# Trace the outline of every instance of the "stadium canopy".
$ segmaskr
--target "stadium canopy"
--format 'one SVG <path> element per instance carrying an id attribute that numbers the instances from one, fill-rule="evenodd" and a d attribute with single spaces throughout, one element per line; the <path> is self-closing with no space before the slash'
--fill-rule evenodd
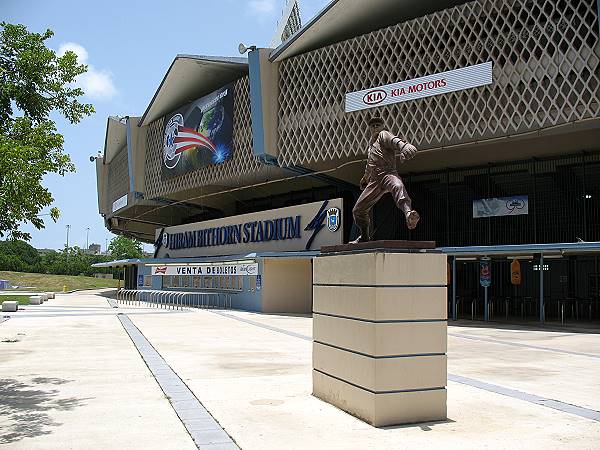
<path id="1" fill-rule="evenodd" d="M 247 57 L 224 57 L 189 55 L 180 54 L 176 56 L 163 79 L 137 126 L 144 126 L 185 104 L 197 99 L 243 76 L 248 73 Z"/>
<path id="2" fill-rule="evenodd" d="M 431 13 L 467 2 L 466 0 L 333 0 L 304 26 L 278 47 L 273 50 L 270 55 L 270 61 L 278 61 L 335 43 L 382 28 L 427 15 Z"/>
<path id="3" fill-rule="evenodd" d="M 107 124 L 104 149 L 104 163 L 109 164 L 122 148 L 126 146 L 126 128 L 124 120 L 118 117 L 109 116 L 107 120 Z"/>

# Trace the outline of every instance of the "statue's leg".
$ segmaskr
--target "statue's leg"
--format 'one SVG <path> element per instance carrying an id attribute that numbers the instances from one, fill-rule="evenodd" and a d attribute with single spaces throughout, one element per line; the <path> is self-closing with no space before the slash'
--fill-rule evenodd
<path id="1" fill-rule="evenodd" d="M 358 239 L 352 242 L 362 242 L 371 240 L 371 226 L 370 211 L 377 201 L 387 192 L 382 188 L 378 182 L 373 182 L 373 181 L 368 184 L 359 197 L 353 209 L 353 213 L 354 221 L 360 231 L 360 235 Z"/>
<path id="2" fill-rule="evenodd" d="M 412 209 L 412 202 L 404 185 L 400 177 L 396 174 L 387 174 L 382 181 L 382 187 L 388 192 L 390 192 L 397 207 L 405 214 L 407 226 L 410 229 L 414 229 L 416 226 L 420 218 L 417 212 Z"/>

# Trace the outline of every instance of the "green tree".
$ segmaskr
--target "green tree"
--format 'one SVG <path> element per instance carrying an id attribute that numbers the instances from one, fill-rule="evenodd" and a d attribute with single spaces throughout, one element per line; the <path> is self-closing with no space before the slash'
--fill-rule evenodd
<path id="1" fill-rule="evenodd" d="M 16 258 L 12 261 L 18 262 L 13 269 L 5 268 L 2 270 L 27 271 L 35 271 L 41 262 L 41 258 L 37 250 L 29 244 L 23 241 L 15 240 L 10 240 L 6 241 L 0 241 L 0 255 L 9 256 Z"/>
<path id="2" fill-rule="evenodd" d="M 43 272 L 46 273 L 61 275 L 83 275 L 92 276 L 95 272 L 112 273 L 111 269 L 101 269 L 90 267 L 96 263 L 110 261 L 112 258 L 106 255 L 93 255 L 78 247 L 75 246 L 66 248 L 60 251 L 56 251 L 52 250 L 45 253 L 42 258 L 42 262 L 40 266 L 43 268 Z"/>
<path id="3" fill-rule="evenodd" d="M 57 131 L 54 121 L 49 119 L 50 113 L 57 112 L 74 124 L 94 112 L 93 105 L 78 102 L 78 98 L 84 94 L 80 88 L 73 86 L 76 77 L 87 71 L 87 66 L 78 63 L 76 55 L 69 50 L 60 58 L 44 42 L 54 35 L 51 29 L 42 34 L 28 32 L 25 26 L 1 22 L 0 27 L 0 212 L 0 238 L 6 235 L 26 240 L 31 238 L 30 234 L 18 230 L 21 224 L 29 222 L 39 229 L 44 228 L 44 222 L 39 214 L 42 209 L 53 204 L 53 196 L 42 184 L 43 176 L 50 173 L 61 175 L 76 170 L 69 157 L 63 150 L 64 138 Z M 54 206 L 50 211 L 50 217 L 56 221 L 60 211 Z"/>
<path id="4" fill-rule="evenodd" d="M 108 250 L 114 259 L 131 259 L 143 257 L 142 243 L 124 236 L 118 236 L 112 239 L 108 247 Z"/>

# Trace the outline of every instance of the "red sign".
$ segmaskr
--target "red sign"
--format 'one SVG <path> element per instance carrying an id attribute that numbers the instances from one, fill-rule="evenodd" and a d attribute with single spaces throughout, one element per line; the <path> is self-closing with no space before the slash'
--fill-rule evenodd
<path id="1" fill-rule="evenodd" d="M 155 270 L 154 275 L 162 274 L 166 274 L 167 270 L 167 267 L 165 266 L 161 267 L 156 267 Z"/>
<path id="2" fill-rule="evenodd" d="M 387 96 L 387 92 L 381 89 L 376 89 L 368 92 L 363 96 L 363 102 L 368 105 L 375 105 L 381 103 Z"/>

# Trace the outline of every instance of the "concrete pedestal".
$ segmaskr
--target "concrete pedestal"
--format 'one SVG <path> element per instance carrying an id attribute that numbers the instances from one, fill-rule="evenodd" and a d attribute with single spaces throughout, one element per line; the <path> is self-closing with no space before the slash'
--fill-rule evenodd
<path id="1" fill-rule="evenodd" d="M 30 296 L 29 299 L 29 304 L 32 305 L 39 305 L 43 304 L 44 301 L 42 296 L 41 295 L 38 295 L 34 296 Z"/>
<path id="2" fill-rule="evenodd" d="M 447 347 L 447 329 L 446 256 L 441 254 L 379 249 L 327 254 L 322 254 L 313 261 L 313 394 L 318 397 L 377 427 L 446 419 Z"/>

